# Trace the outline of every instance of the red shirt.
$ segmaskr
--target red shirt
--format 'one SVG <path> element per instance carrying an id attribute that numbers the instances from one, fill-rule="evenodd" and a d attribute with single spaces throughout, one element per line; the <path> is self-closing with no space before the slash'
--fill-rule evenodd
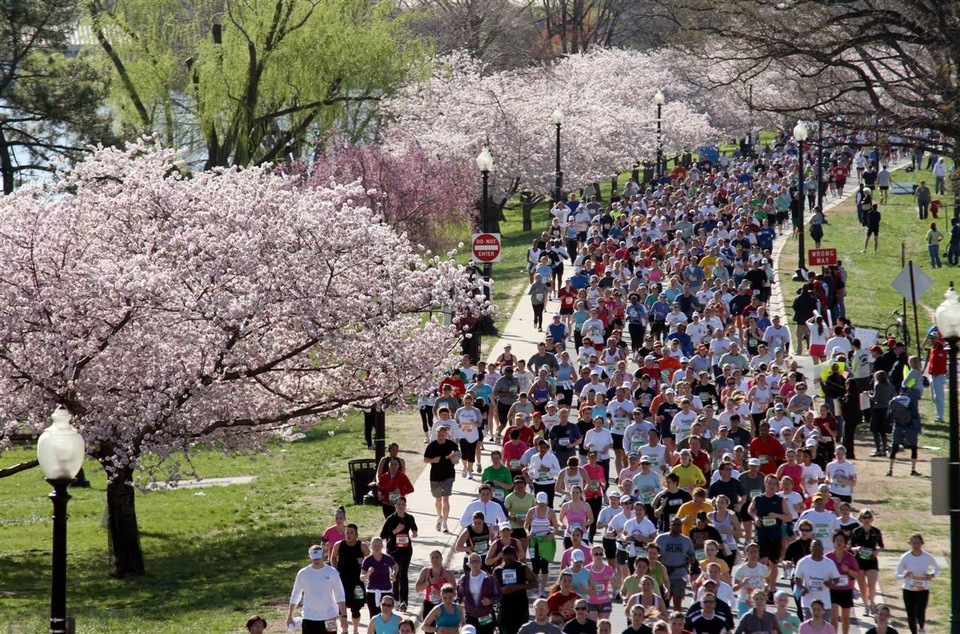
<path id="1" fill-rule="evenodd" d="M 451 385 L 452 389 L 452 396 L 456 398 L 458 401 L 462 399 L 462 397 L 466 390 L 463 380 L 458 376 L 448 376 L 441 380 L 439 384 L 439 388 L 442 394 L 443 387 L 446 385 Z"/>
<path id="2" fill-rule="evenodd" d="M 389 471 L 380 476 L 377 483 L 377 489 L 381 500 L 384 504 L 393 505 L 396 499 L 391 500 L 390 495 L 392 493 L 402 496 L 408 495 L 414 491 L 414 488 L 405 474 L 398 471 L 395 477 L 392 478 Z"/>
<path id="3" fill-rule="evenodd" d="M 565 286 L 559 290 L 558 294 L 561 304 L 561 309 L 568 309 L 573 310 L 574 308 L 578 293 L 577 289 Z"/>
<path id="4" fill-rule="evenodd" d="M 566 621 L 575 617 L 574 605 L 575 601 L 581 598 L 579 594 L 572 592 L 564 597 L 559 590 L 549 595 L 548 600 L 548 609 L 551 614 L 555 612 L 560 612 Z"/>
<path id="5" fill-rule="evenodd" d="M 760 458 L 761 462 L 760 471 L 765 474 L 775 474 L 779 465 L 785 461 L 785 451 L 782 444 L 773 435 L 767 434 L 766 438 L 758 436 L 751 440 L 750 445 L 750 457 Z"/>
<path id="6" fill-rule="evenodd" d="M 521 440 L 519 443 L 507 442 L 502 445 L 502 455 L 503 463 L 512 471 L 519 471 L 520 467 L 515 468 L 511 465 L 511 461 L 520 459 L 527 450 L 529 445 Z M 533 433 L 529 428 L 523 428 L 528 431 L 532 443 Z M 523 433 L 521 430 L 521 437 L 523 437 Z"/>

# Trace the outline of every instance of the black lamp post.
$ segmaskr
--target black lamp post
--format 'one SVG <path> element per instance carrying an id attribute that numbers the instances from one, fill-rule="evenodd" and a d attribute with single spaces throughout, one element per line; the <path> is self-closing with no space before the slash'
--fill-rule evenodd
<path id="1" fill-rule="evenodd" d="M 798 233 L 798 268 L 793 279 L 795 281 L 806 281 L 805 270 L 805 202 L 806 198 L 804 190 L 803 155 L 803 144 L 806 140 L 808 135 L 808 130 L 806 126 L 802 121 L 798 121 L 793 131 L 793 135 L 798 144 L 798 167 L 797 180 L 799 199 L 799 211 L 800 215 Z"/>
<path id="2" fill-rule="evenodd" d="M 563 172 L 561 168 L 561 129 L 565 116 L 561 109 L 557 108 L 552 114 L 552 119 L 556 129 L 556 146 L 555 169 L 556 176 L 555 195 L 555 201 L 559 201 L 562 199 L 563 181 Z"/>
<path id="3" fill-rule="evenodd" d="M 936 310 L 936 322 L 938 330 L 947 342 L 949 402 L 949 485 L 950 533 L 951 548 L 949 565 L 951 578 L 951 632 L 960 632 L 960 407 L 958 401 L 958 371 L 957 367 L 958 349 L 960 342 L 960 303 L 952 283 L 945 295 L 945 299 Z"/>
<path id="4" fill-rule="evenodd" d="M 665 97 L 661 90 L 657 90 L 654 97 L 654 101 L 657 111 L 657 164 L 656 173 L 658 182 L 662 178 L 665 171 L 665 166 L 663 162 L 662 124 L 662 108 L 666 101 Z"/>
<path id="5" fill-rule="evenodd" d="M 481 231 L 485 233 L 489 232 L 491 228 L 489 204 L 489 193 L 488 188 L 489 174 L 493 167 L 493 158 L 487 147 L 484 147 L 476 159 L 476 163 L 482 174 L 482 194 L 481 217 Z M 492 276 L 492 263 L 483 263 L 483 276 L 486 283 L 484 286 L 484 297 L 489 303 L 490 299 L 490 288 L 489 284 Z"/>
<path id="6" fill-rule="evenodd" d="M 817 204 L 820 209 L 823 210 L 823 199 L 824 187 L 822 186 L 823 180 L 823 160 L 824 138 L 824 128 L 823 119 L 818 119 L 818 168 L 816 171 L 818 181 L 817 184 Z"/>
<path id="7" fill-rule="evenodd" d="M 81 468 L 85 452 L 83 437 L 70 425 L 70 414 L 62 407 L 56 410 L 52 416 L 53 422 L 40 436 L 37 446 L 38 461 L 47 481 L 54 489 L 49 496 L 53 504 L 52 571 L 50 625 L 50 634 L 65 634 L 70 628 L 66 611 L 67 518 L 67 502 L 72 498 L 66 490 Z"/>

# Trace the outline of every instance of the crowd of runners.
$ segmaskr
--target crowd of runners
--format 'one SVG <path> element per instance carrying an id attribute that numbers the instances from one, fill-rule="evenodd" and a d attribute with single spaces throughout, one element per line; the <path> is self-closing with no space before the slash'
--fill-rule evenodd
<path id="1" fill-rule="evenodd" d="M 796 190 L 797 146 L 784 137 L 758 155 L 678 168 L 647 188 L 632 181 L 609 202 L 571 197 L 554 205 L 550 227 L 529 249 L 530 296 L 542 335 L 536 355 L 521 360 L 508 344 L 496 360 L 474 363 L 468 356 L 438 385 L 424 385 L 420 408 L 433 508 L 407 509 L 407 496 L 414 490 L 396 444 L 378 467 L 378 491 L 385 520 L 378 536 L 363 542 L 342 507 L 298 575 L 290 601 L 288 624 L 303 601 L 303 632 L 358 632 L 363 608 L 371 615 L 368 630 L 380 634 L 423 632 L 481 634 L 610 634 L 613 611 L 625 613 L 629 634 L 848 633 L 855 597 L 860 597 L 870 633 L 889 634 L 890 609 L 875 600 L 884 539 L 871 510 L 857 503 L 856 428 L 864 422 L 875 435 L 874 455 L 889 455 L 892 470 L 899 449 L 911 448 L 915 472 L 924 370 L 895 340 L 864 349 L 845 313 L 843 268 L 812 277 L 797 297 L 784 302 L 802 315 L 769 314 L 774 281 L 773 242 L 779 234 L 796 230 L 808 192 Z M 911 634 L 924 634 L 926 603 L 939 567 L 916 534 L 896 567 Z M 436 550 L 423 570 L 409 569 L 420 521 L 457 536 L 453 566 Z M 454 479 L 476 480 L 477 495 L 460 517 L 449 517 Z M 788 324 L 797 324 L 794 342 L 827 365 L 819 376 L 805 376 L 796 364 Z M 828 159 L 850 170 L 862 154 L 853 136 Z M 423 598 L 419 624 L 401 617 L 414 593 Z M 808 181 L 825 180 L 813 170 Z"/>

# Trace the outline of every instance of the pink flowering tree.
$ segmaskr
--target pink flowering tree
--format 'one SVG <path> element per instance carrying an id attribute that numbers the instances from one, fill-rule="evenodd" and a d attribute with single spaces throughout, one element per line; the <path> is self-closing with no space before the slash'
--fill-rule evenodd
<path id="1" fill-rule="evenodd" d="M 416 143 L 409 142 L 391 151 L 379 145 L 338 147 L 318 156 L 312 163 L 290 166 L 307 187 L 326 187 L 333 183 L 346 183 L 357 180 L 363 191 L 357 202 L 377 213 L 399 233 L 404 234 L 414 243 L 439 251 L 451 246 L 469 229 L 476 210 L 474 194 L 476 175 L 465 163 L 431 156 Z"/>
<path id="2" fill-rule="evenodd" d="M 559 106 L 565 114 L 561 137 L 562 165 L 567 187 L 604 179 L 656 154 L 656 109 L 652 97 L 661 88 L 669 99 L 663 110 L 663 142 L 667 154 L 695 149 L 699 144 L 716 139 L 720 132 L 711 125 L 709 117 L 688 100 L 670 98 L 681 79 L 657 56 L 631 51 L 599 49 L 588 53 L 564 57 L 551 66 L 494 72 L 463 52 L 438 59 L 430 76 L 383 103 L 383 110 L 392 121 L 387 134 L 387 145 L 401 146 L 414 139 L 432 154 L 471 166 L 483 146 L 488 146 L 496 162 L 491 177 L 492 196 L 502 203 L 522 187 L 541 192 L 552 191 L 554 177 L 555 128 L 550 116 Z"/>
<path id="3" fill-rule="evenodd" d="M 443 324 L 442 312 L 478 312 L 480 300 L 470 288 L 466 272 L 447 257 L 425 260 L 415 246 L 360 203 L 368 195 L 355 186 L 292 187 L 290 181 L 260 169 L 223 169 L 185 178 L 176 152 L 140 144 L 125 150 L 101 149 L 54 186 L 28 186 L 0 200 L 0 442 L 16 431 L 40 431 L 58 403 L 67 407 L 86 442 L 88 454 L 106 469 L 111 573 L 117 577 L 144 573 L 132 486 L 135 470 L 176 469 L 177 460 L 200 443 L 255 451 L 272 437 L 296 438 L 301 428 L 352 407 L 396 406 L 426 377 L 437 376 L 456 359 L 456 327 Z"/>

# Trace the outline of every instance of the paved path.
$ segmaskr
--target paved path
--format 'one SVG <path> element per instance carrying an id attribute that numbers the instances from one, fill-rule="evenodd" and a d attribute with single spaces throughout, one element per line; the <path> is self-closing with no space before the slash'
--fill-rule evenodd
<path id="1" fill-rule="evenodd" d="M 415 492 L 408 497 L 408 506 L 417 519 L 421 530 L 416 540 L 411 567 L 411 577 L 415 579 L 421 568 L 429 564 L 429 552 L 439 548 L 444 554 L 444 558 L 455 572 L 461 568 L 459 556 L 454 557 L 453 550 L 458 531 L 455 518 L 450 523 L 451 534 L 445 534 L 435 530 L 435 512 L 429 484 L 429 469 L 425 469 L 414 484 Z M 528 286 L 515 311 L 506 325 L 497 343 L 486 355 L 491 362 L 503 352 L 506 343 L 511 343 L 514 355 L 526 360 L 537 351 L 537 342 L 542 341 L 544 335 L 533 327 L 533 309 L 526 294 Z M 450 517 L 458 518 L 467 504 L 475 498 L 478 481 L 461 479 L 458 472 L 451 503 Z M 771 314 L 781 314 L 785 319 L 785 323 L 790 324 L 791 311 L 789 306 L 792 298 L 785 302 L 779 280 L 775 278 L 775 284 L 771 299 Z M 854 609 L 854 618 L 850 634 L 860 634 L 873 625 L 872 618 L 860 623 L 862 604 L 857 602 Z M 611 618 L 614 632 L 621 632 L 627 625 L 622 604 L 614 604 L 614 610 Z M 812 377 L 813 369 L 812 358 L 798 355 L 797 359 L 801 372 Z M 774 245 L 774 259 L 778 260 L 787 241 L 791 239 L 788 233 L 777 238 Z M 825 211 L 835 208 L 856 192 L 855 187 L 843 197 L 825 201 Z M 419 614 L 422 597 L 411 595 L 407 613 Z M 545 311 L 546 321 L 559 304 L 556 300 L 552 300 Z M 484 451 L 484 465 L 489 464 L 488 451 Z M 555 565 L 550 575 L 556 576 Z M 813 215 L 808 212 L 807 221 Z"/>

